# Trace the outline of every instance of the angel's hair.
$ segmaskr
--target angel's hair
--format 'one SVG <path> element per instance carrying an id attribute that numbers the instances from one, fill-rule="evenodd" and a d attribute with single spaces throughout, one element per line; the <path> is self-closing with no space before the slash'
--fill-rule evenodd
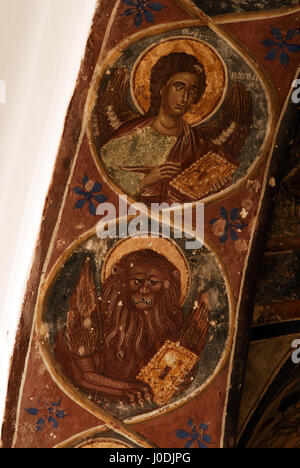
<path id="1" fill-rule="evenodd" d="M 183 52 L 179 53 L 174 52 L 166 56 L 161 57 L 153 67 L 151 73 L 150 85 L 151 99 L 150 108 L 148 112 L 149 115 L 154 116 L 158 114 L 161 102 L 161 96 L 160 92 L 161 90 L 172 76 L 179 73 L 192 73 L 196 75 L 198 79 L 197 95 L 196 95 L 194 104 L 197 104 L 205 92 L 207 84 L 206 75 L 204 67 L 196 58 L 196 57 Z"/>

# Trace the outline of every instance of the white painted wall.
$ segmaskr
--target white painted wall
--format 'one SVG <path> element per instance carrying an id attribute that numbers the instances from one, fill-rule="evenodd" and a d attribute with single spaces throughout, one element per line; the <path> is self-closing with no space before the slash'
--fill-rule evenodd
<path id="1" fill-rule="evenodd" d="M 39 230 L 43 208 L 50 182 L 68 105 L 73 93 L 97 0 L 0 0 L 0 202 L 0 374 L 0 429 L 2 424 L 10 359 L 13 349 L 17 325 L 36 241 Z M 3 101 L 6 93 L 6 104 Z"/>

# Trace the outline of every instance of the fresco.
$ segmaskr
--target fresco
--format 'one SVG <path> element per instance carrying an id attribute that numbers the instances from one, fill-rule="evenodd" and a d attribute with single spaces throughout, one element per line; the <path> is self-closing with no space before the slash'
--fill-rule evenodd
<path id="1" fill-rule="evenodd" d="M 206 247 L 196 251 L 184 251 L 185 240 L 145 237 L 129 238 L 122 240 L 101 240 L 94 234 L 71 250 L 66 261 L 57 268 L 52 280 L 45 290 L 38 321 L 45 357 L 55 375 L 58 366 L 71 384 L 81 390 L 83 407 L 85 398 L 95 403 L 95 408 L 100 407 L 122 419 L 151 414 L 168 410 L 197 394 L 220 370 L 227 352 L 232 333 L 232 301 L 230 288 L 223 279 L 222 267 L 215 255 Z M 208 359 L 211 366 L 206 365 Z"/>
<path id="2" fill-rule="evenodd" d="M 299 0 L 250 0 L 252 1 L 244 0 L 227 0 L 220 2 L 216 2 L 213 0 L 192 0 L 195 5 L 203 10 L 206 14 L 211 16 L 216 15 L 232 13 L 244 13 L 264 11 L 268 11 L 284 7 L 294 7 L 299 5 Z"/>
<path id="3" fill-rule="evenodd" d="M 147 204 L 166 202 L 192 202 L 206 199 L 231 187 L 246 176 L 256 160 L 262 156 L 268 121 L 268 107 L 266 97 L 258 75 L 251 65 L 208 27 L 187 27 L 144 38 L 124 49 L 117 60 L 104 67 L 96 87 L 90 127 L 92 147 L 101 172 L 113 182 L 119 190 L 136 200 Z"/>
<path id="4" fill-rule="evenodd" d="M 286 150 L 287 129 L 277 125 L 286 113 L 290 90 L 298 67 L 299 13 L 288 10 L 281 16 L 269 13 L 279 2 L 251 2 L 251 12 L 261 6 L 269 11 L 266 17 L 251 15 L 245 22 L 237 12 L 249 10 L 250 2 L 202 2 L 198 9 L 192 1 L 163 0 L 159 1 L 118 0 L 98 5 L 74 93 L 67 115 L 52 182 L 47 199 L 36 253 L 26 292 L 10 380 L 7 410 L 2 439 L 4 447 L 171 448 L 217 448 L 234 446 L 237 403 L 242 386 L 254 285 L 257 275 L 260 241 L 267 219 L 264 213 L 276 191 L 276 169 L 280 154 Z M 237 13 L 223 23 L 207 15 Z M 186 229 L 187 212 L 194 216 Z M 153 206 L 159 209 L 154 217 Z"/>

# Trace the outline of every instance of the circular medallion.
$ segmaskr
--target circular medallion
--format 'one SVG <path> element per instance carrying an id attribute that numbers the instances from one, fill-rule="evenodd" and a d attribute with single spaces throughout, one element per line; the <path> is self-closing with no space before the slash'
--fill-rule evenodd
<path id="1" fill-rule="evenodd" d="M 169 239 L 143 236 L 123 239 L 99 239 L 94 229 L 73 243 L 53 269 L 40 294 L 38 306 L 37 327 L 43 359 L 52 377 L 67 395 L 81 406 L 106 422 L 111 420 L 138 421 L 157 416 L 176 408 L 200 393 L 215 379 L 227 361 L 231 344 L 233 328 L 234 301 L 224 268 L 215 253 L 206 245 L 196 250 L 186 249 L 186 243 L 191 237 L 174 238 L 172 231 Z M 116 381 L 116 388 L 124 388 L 124 392 L 117 393 L 113 388 L 108 393 L 101 390 L 101 377 Z M 94 369 L 98 384 L 89 384 L 79 377 L 87 366 Z M 142 392 L 129 385 L 136 380 L 140 384 L 144 385 Z M 152 399 L 141 396 L 146 388 L 151 388 Z M 135 395 L 138 405 L 131 405 L 131 395 Z M 118 353 L 122 353 L 123 359 L 119 361 L 113 357 Z M 99 390 L 95 392 L 95 385 L 99 385 Z"/>

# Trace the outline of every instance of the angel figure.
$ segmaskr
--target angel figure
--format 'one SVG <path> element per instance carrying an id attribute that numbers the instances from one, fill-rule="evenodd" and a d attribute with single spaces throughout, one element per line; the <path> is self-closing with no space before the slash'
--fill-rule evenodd
<path id="1" fill-rule="evenodd" d="M 94 117 L 98 130 L 98 141 L 101 161 L 110 177 L 120 189 L 136 200 L 149 204 L 167 202 L 187 202 L 196 201 L 227 187 L 232 181 L 232 176 L 239 166 L 238 156 L 248 136 L 252 123 L 252 104 L 251 95 L 242 84 L 235 83 L 230 86 L 219 114 L 215 120 L 195 126 L 189 125 L 184 117 L 202 99 L 207 87 L 207 75 L 204 67 L 195 56 L 182 52 L 174 52 L 161 57 L 152 68 L 150 82 L 151 103 L 148 112 L 142 116 L 130 110 L 127 100 L 129 77 L 128 71 L 122 67 L 115 69 L 106 88 L 101 90 L 94 111 Z"/>

